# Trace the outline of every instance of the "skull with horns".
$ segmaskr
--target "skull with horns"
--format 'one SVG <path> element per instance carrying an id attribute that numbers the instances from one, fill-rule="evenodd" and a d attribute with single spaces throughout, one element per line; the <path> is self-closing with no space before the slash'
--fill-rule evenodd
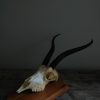
<path id="1" fill-rule="evenodd" d="M 61 35 L 59 34 L 58 34 L 56 35 L 52 38 L 51 45 L 51 47 L 45 58 L 42 63 L 38 70 L 31 76 L 24 81 L 24 82 L 17 91 L 17 93 L 22 93 L 20 92 L 24 91 L 28 89 L 31 89 L 33 93 L 34 92 L 39 92 L 44 90 L 47 84 L 51 82 L 52 81 L 57 81 L 59 77 L 58 72 L 56 69 L 57 64 L 66 57 L 72 54 L 82 50 L 90 46 L 93 42 L 93 40 L 92 40 L 88 43 L 84 45 L 71 49 L 68 50 L 62 53 L 55 58 L 50 64 L 49 66 L 48 64 L 52 56 L 54 51 L 55 51 L 55 44 L 54 42 L 57 36 Z"/>

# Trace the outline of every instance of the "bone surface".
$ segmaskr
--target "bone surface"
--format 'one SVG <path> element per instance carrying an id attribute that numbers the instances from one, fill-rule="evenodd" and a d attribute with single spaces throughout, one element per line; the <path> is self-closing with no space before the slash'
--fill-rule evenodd
<path id="1" fill-rule="evenodd" d="M 40 67 L 37 72 L 33 74 L 33 75 L 26 79 L 19 89 L 18 88 L 17 93 L 20 93 L 28 89 L 31 89 L 33 93 L 34 92 L 38 92 L 43 91 L 48 83 L 52 81 L 57 81 L 58 79 L 58 72 L 54 69 L 53 69 L 50 67 L 44 66 L 40 66 Z"/>

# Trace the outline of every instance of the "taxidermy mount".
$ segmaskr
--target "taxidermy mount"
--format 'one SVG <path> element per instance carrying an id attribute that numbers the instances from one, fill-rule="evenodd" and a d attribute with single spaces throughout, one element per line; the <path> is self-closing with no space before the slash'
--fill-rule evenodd
<path id="1" fill-rule="evenodd" d="M 49 62 L 55 50 L 55 41 L 56 37 L 57 37 L 61 34 L 59 34 L 55 35 L 52 39 L 51 43 L 51 47 L 49 51 L 46 56 L 41 65 L 35 73 L 31 76 L 27 78 L 17 91 L 17 93 L 22 93 L 20 92 L 24 91 L 28 89 L 31 89 L 33 93 L 34 92 L 40 92 L 44 90 L 47 84 L 53 81 L 57 81 L 59 77 L 58 70 L 57 72 L 56 67 L 60 62 L 62 60 L 66 57 L 72 54 L 82 50 L 90 46 L 93 42 L 93 40 L 92 40 L 88 43 L 84 45 L 71 49 L 65 51 L 60 54 L 48 65 Z"/>

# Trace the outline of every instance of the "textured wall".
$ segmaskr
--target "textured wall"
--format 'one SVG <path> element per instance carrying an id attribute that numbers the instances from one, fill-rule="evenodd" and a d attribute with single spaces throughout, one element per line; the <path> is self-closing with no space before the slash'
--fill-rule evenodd
<path id="1" fill-rule="evenodd" d="M 40 65 L 47 52 L 50 47 L 50 42 L 53 36 L 57 33 L 61 33 L 62 35 L 58 38 L 56 40 L 56 50 L 54 56 L 53 54 L 53 58 L 63 51 L 67 49 L 79 46 L 84 44 L 90 41 L 91 37 L 95 40 L 93 45 L 87 49 L 80 52 L 72 55 L 63 60 L 58 66 L 58 68 L 75 69 L 100 69 L 100 45 L 99 47 L 100 39 L 100 8 L 100 0 L 0 0 L 0 68 L 35 68 Z"/>

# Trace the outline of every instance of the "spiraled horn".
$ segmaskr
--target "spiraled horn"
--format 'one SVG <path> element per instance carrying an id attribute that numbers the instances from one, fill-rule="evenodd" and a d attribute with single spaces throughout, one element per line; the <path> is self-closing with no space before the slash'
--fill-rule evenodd
<path id="1" fill-rule="evenodd" d="M 55 68 L 56 67 L 59 62 L 60 64 L 60 61 L 64 59 L 66 57 L 72 54 L 82 50 L 90 46 L 93 42 L 93 40 L 90 41 L 90 42 L 82 46 L 71 49 L 64 52 L 59 55 L 51 62 L 50 67 Z"/>
<path id="2" fill-rule="evenodd" d="M 42 65 L 46 65 L 47 66 L 52 56 L 55 49 L 55 43 L 54 42 L 57 36 L 61 35 L 59 34 L 56 35 L 52 38 L 51 47 L 45 58 L 42 63 Z"/>

